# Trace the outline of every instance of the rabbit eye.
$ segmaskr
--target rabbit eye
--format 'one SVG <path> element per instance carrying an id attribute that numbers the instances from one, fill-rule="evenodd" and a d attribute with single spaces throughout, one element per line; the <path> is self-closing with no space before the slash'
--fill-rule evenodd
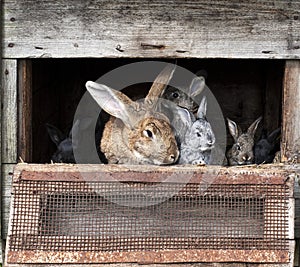
<path id="1" fill-rule="evenodd" d="M 175 98 L 178 98 L 179 96 L 180 95 L 176 92 L 175 92 L 171 95 Z"/>
<path id="2" fill-rule="evenodd" d="M 236 148 L 237 150 L 241 150 L 240 144 L 239 146 L 237 143 Z"/>
<path id="3" fill-rule="evenodd" d="M 197 137 L 201 137 L 201 133 L 197 132 L 196 135 L 197 133 Z"/>
<path id="4" fill-rule="evenodd" d="M 153 137 L 153 133 L 149 130 L 144 130 L 143 132 L 146 137 L 152 138 Z"/>

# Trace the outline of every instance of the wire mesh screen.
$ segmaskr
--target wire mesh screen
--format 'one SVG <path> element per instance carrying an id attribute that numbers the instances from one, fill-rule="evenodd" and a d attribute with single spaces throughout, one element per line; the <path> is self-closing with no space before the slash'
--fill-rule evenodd
<path id="1" fill-rule="evenodd" d="M 29 181 L 21 180 L 14 188 L 13 214 L 12 215 L 9 247 L 10 251 L 30 250 L 49 251 L 81 251 L 118 252 L 201 249 L 270 250 L 288 250 L 288 188 L 285 184 L 275 185 L 249 185 L 213 184 L 204 192 L 200 192 L 198 184 L 190 184 L 184 185 L 171 183 L 165 185 L 164 190 L 178 192 L 171 197 L 163 198 L 164 192 L 153 194 L 147 194 L 147 189 L 156 185 L 152 183 L 130 183 L 96 182 L 87 183 L 83 182 Z M 132 203 L 144 203 L 138 207 Z"/>

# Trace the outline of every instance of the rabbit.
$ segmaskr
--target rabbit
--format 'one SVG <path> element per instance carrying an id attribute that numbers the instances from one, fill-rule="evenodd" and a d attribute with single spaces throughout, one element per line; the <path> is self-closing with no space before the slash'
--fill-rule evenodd
<path id="1" fill-rule="evenodd" d="M 255 163 L 257 164 L 268 163 L 272 163 L 275 157 L 275 153 L 279 150 L 279 138 L 281 130 L 282 129 L 278 128 L 275 130 L 267 136 L 265 132 L 263 134 L 260 140 L 256 143 L 254 147 L 254 151 Z"/>
<path id="2" fill-rule="evenodd" d="M 254 161 L 253 149 L 254 145 L 254 138 L 258 125 L 263 117 L 260 117 L 252 123 L 247 130 L 247 132 L 243 133 L 240 128 L 235 122 L 227 118 L 229 131 L 232 136 L 234 140 L 234 144 L 233 145 L 226 154 L 229 166 L 239 165 L 243 165 L 252 164 Z"/>
<path id="3" fill-rule="evenodd" d="M 208 164 L 210 161 L 210 157 L 211 151 L 214 147 L 215 141 L 216 140 L 210 123 L 206 120 L 207 100 L 204 95 L 200 104 L 195 118 L 193 114 L 189 110 L 180 107 L 176 107 L 172 109 L 174 115 L 171 123 L 174 128 L 175 136 L 177 137 L 178 145 L 180 148 L 180 155 L 178 163 L 181 164 Z"/>
<path id="4" fill-rule="evenodd" d="M 108 87 L 108 86 L 90 81 L 86 82 L 86 88 L 101 108 L 111 115 L 111 117 L 104 127 L 103 135 L 101 141 L 101 150 L 104 154 L 109 164 L 148 164 L 161 165 L 174 164 L 177 160 L 179 156 L 179 152 L 175 138 L 168 118 L 162 113 L 157 111 L 157 107 L 159 103 L 159 99 L 162 95 L 167 84 L 172 77 L 175 69 L 174 65 L 168 64 L 156 78 L 143 102 L 133 101 L 121 92 Z"/>
<path id="5" fill-rule="evenodd" d="M 170 86 L 167 87 L 163 95 L 163 98 L 173 102 L 179 106 L 187 109 L 194 113 L 196 113 L 198 108 L 198 104 L 191 99 L 195 97 L 198 95 L 204 90 L 205 86 L 205 80 L 204 76 L 196 76 L 192 81 L 188 89 L 188 90 L 177 88 Z"/>
<path id="6" fill-rule="evenodd" d="M 49 135 L 51 139 L 56 146 L 57 148 L 56 152 L 52 155 L 51 160 L 52 162 L 57 163 L 76 163 L 75 160 L 73 152 L 72 139 L 72 129 L 70 132 L 68 136 L 66 138 L 65 136 L 59 129 L 54 126 L 50 124 L 46 124 L 46 128 Z"/>

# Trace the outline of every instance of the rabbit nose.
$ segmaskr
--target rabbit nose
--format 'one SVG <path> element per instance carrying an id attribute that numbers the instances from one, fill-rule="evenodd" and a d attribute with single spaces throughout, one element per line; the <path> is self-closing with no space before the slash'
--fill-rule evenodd
<path id="1" fill-rule="evenodd" d="M 251 160 L 251 156 L 245 155 L 247 156 L 243 156 L 242 159 L 245 161 L 250 161 Z"/>
<path id="2" fill-rule="evenodd" d="M 214 139 L 211 135 L 207 135 L 207 143 L 210 145 L 214 144 L 215 140 Z"/>
<path id="3" fill-rule="evenodd" d="M 176 157 L 174 157 L 176 156 L 172 154 L 171 156 L 170 154 L 170 158 L 169 156 L 170 161 L 174 162 Z"/>

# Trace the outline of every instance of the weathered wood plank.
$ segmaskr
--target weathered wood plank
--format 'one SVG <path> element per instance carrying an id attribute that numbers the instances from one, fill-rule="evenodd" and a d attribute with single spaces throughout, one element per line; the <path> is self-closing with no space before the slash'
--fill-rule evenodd
<path id="1" fill-rule="evenodd" d="M 196 262 L 200 259 L 206 262 L 243 262 L 247 261 L 259 263 L 267 263 L 271 262 L 278 263 L 288 263 L 289 261 L 288 251 L 272 250 L 226 250 L 192 250 L 180 251 L 165 250 L 159 251 L 159 253 L 150 251 L 136 252 L 115 252 L 76 252 L 78 251 L 70 252 L 34 251 L 9 251 L 7 257 L 7 263 L 27 263 L 31 264 L 38 263 L 72 263 L 74 262 L 84 264 L 91 262 L 107 263 L 122 262 L 137 262 L 141 264 L 158 263 L 192 262 Z M 117 259 L 116 261 L 115 255 L 117 255 Z"/>
<path id="2" fill-rule="evenodd" d="M 18 108 L 19 108 L 18 112 L 19 116 L 18 129 L 18 144 L 19 156 L 26 162 L 32 162 L 32 62 L 29 60 L 20 60 L 18 63 L 18 89 L 19 99 Z"/>
<path id="3" fill-rule="evenodd" d="M 295 223 L 294 227 L 295 231 L 295 239 L 299 239 L 298 240 L 297 244 L 299 248 L 300 228 L 300 193 L 299 178 L 297 175 L 295 178 L 294 190 L 295 206 Z M 299 258 L 299 254 L 298 252 L 298 256 Z"/>
<path id="4" fill-rule="evenodd" d="M 3 225 L 2 232 L 2 239 L 6 239 L 9 218 L 10 206 L 11 195 L 12 181 L 13 170 L 15 166 L 15 164 L 3 164 L 2 167 L 2 171 L 1 175 L 2 179 L 1 178 L 2 194 L 2 227 Z"/>
<path id="5" fill-rule="evenodd" d="M 176 165 L 166 167 L 162 166 L 146 165 L 84 164 L 34 164 L 20 163 L 15 168 L 13 181 L 17 183 L 21 180 L 36 181 L 75 181 L 81 182 L 86 180 L 91 181 L 115 182 L 120 181 L 124 182 L 128 181 L 135 182 L 158 182 L 179 183 L 186 184 L 187 182 L 194 183 L 200 183 L 208 181 L 211 183 L 222 184 L 249 184 L 257 185 L 262 184 L 281 185 L 286 184 L 288 178 L 290 183 L 294 184 L 294 170 L 288 166 L 280 165 L 249 165 L 241 167 L 230 167 L 212 166 Z M 290 187 L 289 196 L 293 198 L 294 188 Z"/>
<path id="6" fill-rule="evenodd" d="M 281 157 L 282 162 L 300 162 L 300 133 L 299 129 L 300 121 L 300 114 L 299 110 L 300 102 L 300 61 L 296 60 L 292 61 L 287 61 L 286 63 L 284 80 L 283 105 L 283 129 L 282 138 L 281 153 Z"/>
<path id="7" fill-rule="evenodd" d="M 1 74 L 0 79 L 1 77 L 0 84 L 0 181 L 2 181 L 2 141 L 1 135 L 2 133 L 2 97 L 3 91 L 2 82 L 2 78 L 1 78 L 3 74 Z M 3 228 L 2 221 L 2 205 L 0 205 L 0 229 L 1 233 L 0 234 L 1 238 L 0 243 L 0 260 L 1 264 L 3 262 L 2 247 L 2 226 Z M 0 199 L 2 202 L 2 186 L 0 182 Z M 0 60 L 0 70 L 2 70 L 2 60 Z M 2 18 L 2 12 L 0 9 L 0 15 Z M 2 51 L 1 49 L 0 51 Z"/>
<path id="8" fill-rule="evenodd" d="M 266 264 L 244 263 L 187 263 L 181 264 L 183 263 L 177 264 L 144 264 L 142 265 L 134 263 L 126 264 L 128 263 L 120 263 L 116 264 L 101 264 L 101 266 L 106 267 L 142 267 L 140 266 L 147 267 L 180 267 L 184 266 L 189 267 L 290 267 L 293 265 L 287 264 Z M 49 265 L 41 264 L 34 264 L 35 267 L 62 267 L 62 266 L 61 264 L 53 264 Z M 8 267 L 28 267 L 28 264 L 10 264 L 4 266 Z M 80 264 L 81 267 L 99 267 L 99 265 L 97 264 Z M 64 264 L 65 267 L 78 267 L 78 264 Z"/>
<path id="9" fill-rule="evenodd" d="M 180 1 L 182 0 L 152 1 L 123 0 L 113 1 L 106 0 L 78 1 L 73 1 L 71 6 L 67 0 L 54 1 L 14 0 L 6 0 L 3 7 L 4 13 L 4 58 L 44 57 L 77 57 L 158 57 L 235 58 L 300 58 L 300 1 L 273 0 L 253 1 L 248 2 L 217 0 L 212 3 L 202 0 Z"/>
<path id="10" fill-rule="evenodd" d="M 17 163 L 17 60 L 3 60 L 2 65 L 2 84 L 3 92 L 2 99 L 3 97 L 2 122 L 2 163 Z"/>

